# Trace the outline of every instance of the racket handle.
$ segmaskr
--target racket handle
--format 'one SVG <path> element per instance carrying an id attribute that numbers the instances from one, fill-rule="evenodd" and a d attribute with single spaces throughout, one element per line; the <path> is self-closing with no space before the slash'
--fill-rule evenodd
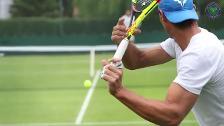
<path id="1" fill-rule="evenodd" d="M 129 41 L 127 38 L 124 38 L 120 43 L 113 57 L 113 59 L 123 60 L 122 59 L 124 54 L 127 48 Z M 116 63 L 115 64 L 111 62 L 112 63 L 107 65 L 111 65 L 111 64 L 115 66 L 120 69 L 124 68 L 123 67 L 122 61 Z M 105 73 L 105 67 L 107 66 L 104 66 L 102 71 L 100 77 L 103 78 Z"/>
<path id="2" fill-rule="evenodd" d="M 113 57 L 115 59 L 122 60 L 124 54 L 127 48 L 129 41 L 127 38 L 124 38 L 120 43 Z"/>

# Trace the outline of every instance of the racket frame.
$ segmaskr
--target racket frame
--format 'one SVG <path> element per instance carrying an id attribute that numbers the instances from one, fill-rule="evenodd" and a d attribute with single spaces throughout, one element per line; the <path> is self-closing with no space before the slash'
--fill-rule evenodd
<path id="1" fill-rule="evenodd" d="M 124 38 L 120 43 L 113 57 L 113 59 L 119 60 L 123 60 L 122 59 L 127 48 L 129 43 L 130 38 L 132 37 L 135 31 L 140 25 L 145 18 L 157 7 L 160 0 L 153 0 L 152 3 L 149 4 L 142 12 L 134 22 L 131 26 L 131 28 L 130 26 L 127 33 L 127 37 Z"/>

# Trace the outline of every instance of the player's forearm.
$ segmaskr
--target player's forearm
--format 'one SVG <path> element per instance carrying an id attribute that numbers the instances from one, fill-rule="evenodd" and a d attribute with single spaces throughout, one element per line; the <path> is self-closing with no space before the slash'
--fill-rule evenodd
<path id="1" fill-rule="evenodd" d="M 139 58 L 142 52 L 131 42 L 130 42 L 123 58 L 122 61 L 124 65 L 127 69 L 133 70 L 139 68 L 139 63 L 138 65 Z"/>
<path id="2" fill-rule="evenodd" d="M 145 99 L 142 97 L 141 97 L 126 89 L 121 89 L 115 96 L 116 98 L 136 113 L 145 119 L 156 124 L 161 125 L 171 126 L 178 125 L 181 121 L 183 118 L 183 113 L 179 112 L 177 109 L 178 107 L 174 105 L 165 102 L 152 100 Z"/>

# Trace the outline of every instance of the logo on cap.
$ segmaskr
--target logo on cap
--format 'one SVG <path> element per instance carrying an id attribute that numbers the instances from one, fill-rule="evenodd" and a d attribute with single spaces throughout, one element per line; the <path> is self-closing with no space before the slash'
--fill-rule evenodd
<path id="1" fill-rule="evenodd" d="M 188 0 L 173 0 L 182 6 L 183 7 L 187 1 Z"/>

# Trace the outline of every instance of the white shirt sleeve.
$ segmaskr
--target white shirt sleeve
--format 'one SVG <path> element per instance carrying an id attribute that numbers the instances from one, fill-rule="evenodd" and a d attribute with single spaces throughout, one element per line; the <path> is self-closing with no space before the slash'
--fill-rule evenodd
<path id="1" fill-rule="evenodd" d="M 214 69 L 211 61 L 208 60 L 208 58 L 199 53 L 191 52 L 189 53 L 183 54 L 183 55 L 178 64 L 179 65 L 178 70 L 178 74 L 174 81 L 176 83 L 183 87 L 185 89 L 192 93 L 199 95 L 203 87 L 208 83 L 212 76 L 214 72 Z"/>
<path id="2" fill-rule="evenodd" d="M 167 54 L 173 58 L 176 58 L 175 45 L 175 41 L 173 39 L 169 38 L 168 39 L 161 43 L 160 46 L 161 46 L 163 50 L 166 50 L 164 51 L 168 53 Z"/>

